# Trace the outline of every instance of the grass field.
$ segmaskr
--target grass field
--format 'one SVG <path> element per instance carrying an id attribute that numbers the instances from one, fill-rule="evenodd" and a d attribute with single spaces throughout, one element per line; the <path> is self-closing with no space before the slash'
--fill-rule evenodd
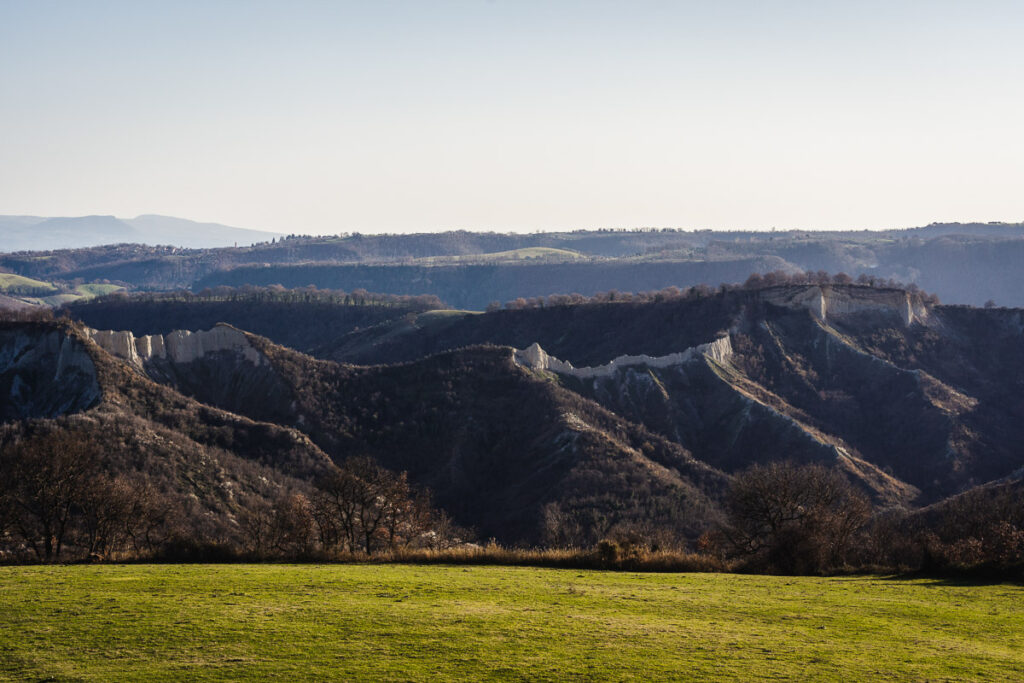
<path id="1" fill-rule="evenodd" d="M 89 283 L 76 286 L 73 291 L 60 293 L 57 287 L 51 283 L 24 278 L 20 276 L 0 273 L 0 292 L 25 291 L 25 287 L 40 289 L 47 288 L 53 294 L 28 296 L 17 296 L 21 301 L 34 305 L 57 307 L 70 302 L 89 299 L 124 290 L 122 286 L 109 284 Z M 10 278 L 21 278 L 16 280 Z M 36 283 L 30 285 L 26 283 Z"/>
<path id="2" fill-rule="evenodd" d="M 51 283 L 9 273 L 0 273 L 0 292 L 9 293 L 17 293 L 32 290 L 39 290 L 56 291 L 58 288 Z"/>
<path id="3" fill-rule="evenodd" d="M 423 257 L 415 259 L 416 263 L 427 265 L 442 265 L 468 263 L 486 263 L 511 262 L 531 260 L 564 261 L 570 261 L 589 258 L 584 255 L 572 250 L 544 247 L 528 247 L 514 250 L 475 254 Z"/>
<path id="4" fill-rule="evenodd" d="M 109 566 L 0 567 L 0 676 L 13 680 L 346 680 L 506 679 L 531 680 L 650 679 L 947 680 L 1024 680 L 1024 588 L 1012 585 L 961 585 L 939 581 L 868 578 L 795 578 L 705 574 L 643 574 L 527 568 L 382 565 L 113 565 Z"/>
<path id="5" fill-rule="evenodd" d="M 87 284 L 78 285 L 75 289 L 76 292 L 84 297 L 97 297 L 107 295 L 117 291 L 122 291 L 126 288 L 118 285 L 95 283 L 85 283 Z"/>

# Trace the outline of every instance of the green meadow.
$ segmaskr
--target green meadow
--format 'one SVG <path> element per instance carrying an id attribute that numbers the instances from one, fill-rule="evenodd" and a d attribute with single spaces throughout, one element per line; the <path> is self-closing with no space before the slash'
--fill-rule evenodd
<path id="1" fill-rule="evenodd" d="M 428 265 L 441 265 L 463 263 L 487 263 L 534 260 L 567 261 L 585 259 L 589 257 L 573 250 L 544 247 L 527 247 L 507 251 L 476 254 L 422 257 L 415 259 L 416 263 Z"/>
<path id="2" fill-rule="evenodd" d="M 489 680 L 864 680 L 1024 680 L 1024 587 L 1010 584 L 989 585 L 873 577 L 805 578 L 707 574 L 650 574 L 534 568 L 403 565 L 119 565 L 0 567 L 0 679 L 17 680 Z"/>
<path id="3" fill-rule="evenodd" d="M 110 294 L 114 292 L 125 290 L 123 286 L 110 284 L 92 283 L 81 284 L 76 286 L 70 291 L 62 291 L 53 283 L 29 278 L 9 273 L 0 273 L 0 293 L 17 298 L 26 303 L 55 307 L 74 301 L 89 299 Z"/>
<path id="4" fill-rule="evenodd" d="M 16 293 L 27 290 L 44 290 L 53 292 L 57 291 L 57 287 L 51 283 L 14 274 L 8 273 L 0 273 L 0 293 Z"/>

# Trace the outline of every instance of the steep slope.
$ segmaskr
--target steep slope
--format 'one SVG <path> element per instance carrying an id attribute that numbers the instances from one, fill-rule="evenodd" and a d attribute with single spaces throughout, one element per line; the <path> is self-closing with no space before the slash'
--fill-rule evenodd
<path id="1" fill-rule="evenodd" d="M 184 528 L 195 528 L 194 538 L 232 538 L 239 533 L 233 516 L 254 501 L 268 501 L 282 491 L 327 471 L 333 466 L 324 453 L 299 432 L 268 423 L 256 421 L 196 402 L 152 381 L 132 365 L 108 354 L 78 326 L 64 323 L 0 323 L 0 377 L 12 400 L 5 402 L 0 434 L 0 446 L 24 436 L 61 432 L 96 443 L 103 453 L 103 469 L 110 475 L 143 480 L 171 502 Z"/>
<path id="2" fill-rule="evenodd" d="M 412 314 L 418 314 L 441 304 L 426 302 L 345 302 L 345 294 L 317 292 L 318 296 L 305 292 L 278 294 L 266 291 L 261 293 L 233 292 L 230 296 L 208 297 L 190 295 L 172 296 L 139 295 L 103 297 L 97 300 L 71 304 L 66 307 L 72 317 L 95 329 L 129 330 L 138 336 L 170 333 L 176 330 L 206 330 L 222 322 L 247 330 L 301 351 L 306 351 L 342 337 L 350 332 L 371 327 Z"/>
<path id="3" fill-rule="evenodd" d="M 1024 465 L 1017 445 L 1024 436 L 1024 375 L 1024 320 L 1020 311 L 982 310 L 926 304 L 923 296 L 902 290 L 840 285 L 808 285 L 732 291 L 706 297 L 647 304 L 621 303 L 500 312 L 463 318 L 441 329 L 409 323 L 403 330 L 385 326 L 350 335 L 322 354 L 341 359 L 397 361 L 470 343 L 510 344 L 523 349 L 535 342 L 554 357 L 583 366 L 600 366 L 623 354 L 664 357 L 728 336 L 733 352 L 728 358 L 655 367 L 637 363 L 600 377 L 580 378 L 561 372 L 561 382 L 622 416 L 679 443 L 711 465 L 731 472 L 752 462 L 790 458 L 836 461 L 884 501 L 905 503 L 921 492 L 918 502 L 929 502 L 1004 475 Z"/>
<path id="4" fill-rule="evenodd" d="M 410 478 L 435 492 L 437 502 L 460 522 L 506 542 L 536 543 L 544 538 L 546 520 L 554 515 L 576 531 L 570 541 L 590 544 L 614 527 L 650 527 L 677 539 L 694 538 L 719 514 L 715 499 L 724 491 L 726 476 L 691 457 L 684 449 L 612 414 L 515 363 L 510 348 L 483 347 L 445 353 L 415 363 L 390 366 L 358 367 L 319 361 L 224 325 L 208 332 L 172 334 L 156 345 L 125 333 L 95 334 L 97 340 L 198 400 L 230 407 L 255 419 L 273 420 L 300 429 L 335 459 L 368 454 L 390 469 L 409 471 Z M 167 352 L 138 354 L 138 348 L 162 346 Z M 195 340 L 187 353 L 180 350 L 178 338 Z"/>
<path id="5" fill-rule="evenodd" d="M 735 471 L 754 464 L 786 459 L 838 467 L 859 483 L 882 505 L 906 505 L 916 497 L 919 491 L 864 460 L 853 446 L 819 428 L 810 416 L 744 376 L 733 363 L 735 355 L 729 336 L 663 357 L 622 356 L 602 366 L 578 368 L 548 356 L 536 345 L 516 355 L 523 363 L 556 373 L 563 383 L 627 419 L 643 425 L 692 451 L 695 457 L 725 471 Z"/>
<path id="6" fill-rule="evenodd" d="M 844 471 L 881 506 L 923 506 L 993 480 L 1018 475 L 1024 467 L 1024 311 L 937 306 L 922 294 L 898 289 L 845 285 L 786 285 L 680 297 L 660 302 L 594 304 L 467 314 L 443 310 L 414 314 L 345 336 L 328 354 L 392 364 L 355 366 L 310 357 L 229 326 L 151 335 L 78 329 L 68 323 L 41 326 L 57 337 L 7 338 L 0 381 L 11 396 L 10 418 L 63 419 L 61 415 L 132 417 L 203 449 L 218 449 L 284 475 L 306 476 L 354 455 L 366 455 L 434 490 L 437 501 L 460 522 L 507 542 L 591 543 L 616 527 L 691 539 L 719 515 L 717 501 L 731 474 L 753 463 L 785 460 L 824 463 Z M 92 351 L 96 342 L 121 360 Z M 51 383 L 54 376 L 68 387 L 67 396 Z"/>
<path id="7" fill-rule="evenodd" d="M 414 318 L 357 332 L 316 349 L 316 355 L 344 362 L 401 362 L 469 344 L 494 343 L 524 348 L 535 342 L 554 355 L 579 365 L 603 364 L 620 355 L 641 354 L 663 356 L 705 343 L 740 325 L 746 315 L 767 315 L 769 310 L 808 312 L 818 317 L 846 317 L 859 312 L 881 312 L 897 321 L 911 322 L 927 313 L 921 297 L 901 290 L 854 286 L 829 286 L 824 288 L 812 285 L 790 285 L 752 289 L 732 289 L 712 295 L 695 290 L 684 296 L 665 296 L 650 302 L 593 303 L 498 311 L 476 316 L 463 315 L 445 326 L 422 325 Z"/>
<path id="8" fill-rule="evenodd" d="M 5 325 L 0 328 L 0 394 L 6 397 L 0 408 L 0 423 L 20 419 L 47 418 L 83 411 L 96 405 L 100 401 L 101 391 L 94 364 L 82 341 L 50 326 L 26 325 Z"/>
<path id="9" fill-rule="evenodd" d="M 811 290 L 762 293 L 762 311 L 752 305 L 731 333 L 735 353 L 724 363 L 713 364 L 714 374 L 744 398 L 768 408 L 822 444 L 834 448 L 853 469 L 877 485 L 894 485 L 903 501 L 913 496 L 915 488 L 923 492 L 919 502 L 929 502 L 1007 474 L 1024 465 L 1016 445 L 1023 436 L 1020 401 L 1022 338 L 1010 325 L 970 326 L 956 323 L 946 309 L 927 309 L 916 305 L 903 293 L 879 293 L 873 307 L 829 291 L 825 298 L 833 311 L 820 310 L 821 299 Z M 735 406 L 722 412 L 718 426 L 698 437 L 716 457 L 680 438 L 695 454 L 727 470 L 749 461 L 794 456 L 800 451 L 771 433 L 751 434 L 749 418 Z M 705 381 L 698 390 L 684 392 L 698 417 L 719 405 L 714 383 Z M 660 377 L 670 392 L 687 386 L 676 377 Z M 627 417 L 652 413 L 608 403 Z M 999 363 L 985 362 L 993 345 L 1000 349 Z M 807 296 L 808 310 L 802 310 L 789 295 Z M 961 359 L 949 370 L 942 359 L 951 357 Z M 887 353 L 880 347 L 885 339 L 894 350 Z M 743 414 L 746 423 L 739 430 L 735 420 Z M 734 447 L 722 442 L 727 434 Z"/>
<path id="10" fill-rule="evenodd" d="M 852 346 L 914 375 L 928 401 L 950 422 L 949 476 L 960 484 L 957 490 L 1005 476 L 1024 465 L 1019 445 L 1024 437 L 1024 311 L 1012 309 L 988 310 L 941 306 L 934 308 L 928 326 L 893 327 L 846 325 L 838 327 Z"/>
<path id="11" fill-rule="evenodd" d="M 723 298 L 713 297 L 645 303 L 625 303 L 566 305 L 520 310 L 502 310 L 479 315 L 451 315 L 440 324 L 429 315 L 419 315 L 353 332 L 333 342 L 326 342 L 312 352 L 317 356 L 341 362 L 366 363 L 388 363 L 409 361 L 446 350 L 474 344 L 498 344 L 524 349 L 536 342 L 554 356 L 579 365 L 603 364 L 618 356 L 632 354 L 667 355 L 711 340 L 734 325 L 744 305 L 730 293 Z"/>

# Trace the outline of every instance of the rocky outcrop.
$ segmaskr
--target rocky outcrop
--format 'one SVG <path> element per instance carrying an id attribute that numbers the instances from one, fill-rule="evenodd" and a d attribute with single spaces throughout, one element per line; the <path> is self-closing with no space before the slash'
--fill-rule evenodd
<path id="1" fill-rule="evenodd" d="M 101 392 L 94 363 L 80 340 L 60 330 L 43 330 L 26 326 L 21 328 L 0 330 L 0 396 L 4 397 L 0 405 L 0 421 L 29 418 L 52 417 L 87 410 L 99 401 Z"/>
<path id="2" fill-rule="evenodd" d="M 129 331 L 101 331 L 87 328 L 86 334 L 103 349 L 141 369 L 145 363 L 154 359 L 168 360 L 182 365 L 200 359 L 209 354 L 221 351 L 230 351 L 238 354 L 255 366 L 267 364 L 266 358 L 252 346 L 245 334 L 232 326 L 220 324 L 206 331 L 177 330 L 165 335 L 147 335 L 136 337 Z"/>
<path id="3" fill-rule="evenodd" d="M 645 366 L 653 368 L 664 368 L 689 362 L 701 358 L 709 358 L 720 363 L 724 362 L 733 354 L 730 339 L 727 335 L 712 342 L 689 348 L 684 351 L 658 357 L 643 355 L 626 355 L 620 356 L 601 366 L 576 368 L 569 362 L 561 360 L 547 354 L 537 342 L 522 350 L 515 350 L 513 356 L 516 363 L 534 370 L 545 370 L 582 379 L 610 377 L 622 368 L 632 366 Z"/>
<path id="4" fill-rule="evenodd" d="M 897 316 L 906 327 L 915 322 L 925 323 L 930 312 L 919 294 L 897 289 L 880 289 L 856 286 L 807 285 L 772 287 L 758 291 L 758 297 L 764 302 L 789 308 L 806 308 L 821 321 L 867 312 L 875 312 Z"/>

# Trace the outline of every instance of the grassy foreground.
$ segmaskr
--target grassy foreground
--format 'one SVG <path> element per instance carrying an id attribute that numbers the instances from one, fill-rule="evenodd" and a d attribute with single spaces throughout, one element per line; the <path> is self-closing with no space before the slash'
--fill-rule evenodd
<path id="1" fill-rule="evenodd" d="M 704 574 L 641 574 L 532 568 L 384 565 L 113 565 L 101 566 L 0 567 L 0 679 L 96 680 L 423 679 L 611 679 L 1016 680 L 1024 680 L 1024 588 L 1011 585 L 960 585 L 931 580 L 891 580 L 875 578 L 800 578 Z"/>

